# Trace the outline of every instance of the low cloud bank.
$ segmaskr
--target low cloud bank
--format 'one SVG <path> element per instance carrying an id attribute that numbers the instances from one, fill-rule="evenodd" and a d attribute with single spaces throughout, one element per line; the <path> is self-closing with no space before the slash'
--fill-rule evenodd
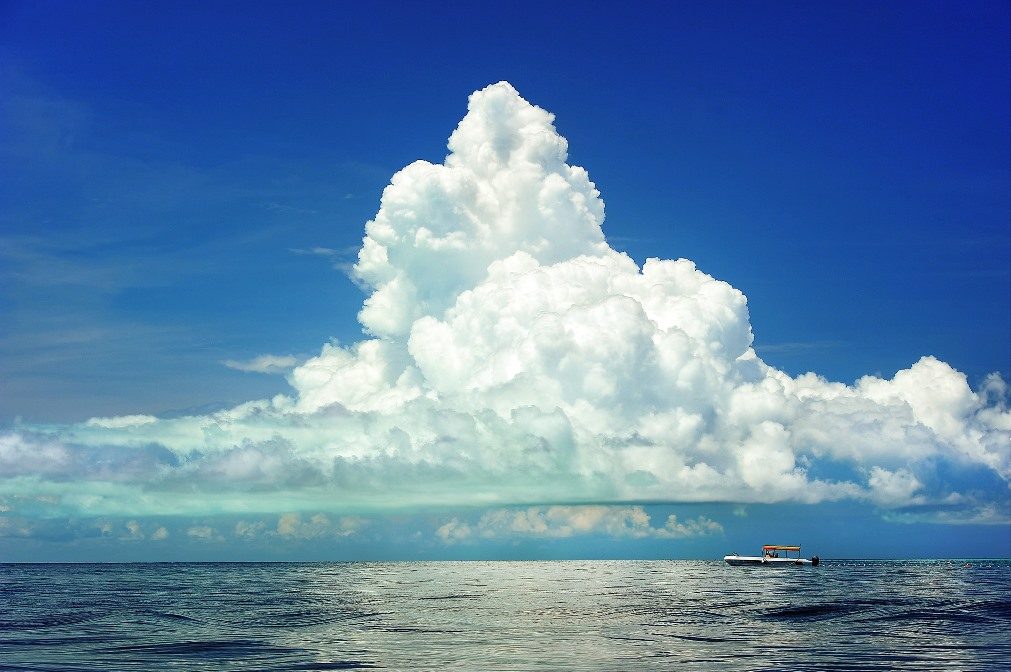
<path id="1" fill-rule="evenodd" d="M 723 533 L 722 525 L 703 516 L 681 522 L 676 515 L 668 515 L 664 526 L 654 527 L 647 512 L 640 506 L 616 506 L 585 505 L 571 506 L 530 507 L 523 509 L 496 509 L 487 512 L 473 525 L 454 517 L 436 530 L 436 536 L 448 544 L 484 538 L 525 537 L 565 538 L 583 535 L 598 535 L 612 537 L 677 539 Z"/>
<path id="2" fill-rule="evenodd" d="M 96 418 L 78 425 L 21 428 L 0 436 L 0 506 L 19 515 L 123 515 L 303 511 L 361 512 L 426 505 L 542 505 L 469 524 L 445 527 L 445 540 L 527 526 L 557 536 L 579 533 L 584 518 L 562 515 L 573 502 L 816 502 L 845 499 L 863 501 L 918 520 L 1000 522 L 1009 520 L 1008 480 L 1011 475 L 1011 420 L 1006 383 L 995 373 L 974 391 L 962 373 L 928 355 L 888 379 L 868 375 L 847 386 L 810 373 L 792 378 L 757 357 L 744 293 L 700 271 L 691 260 L 649 259 L 642 265 L 608 246 L 603 233 L 604 204 L 584 168 L 567 165 L 567 142 L 555 131 L 552 115 L 526 101 L 504 81 L 474 93 L 441 165 L 418 160 L 394 175 L 366 232 L 352 275 L 368 293 L 358 317 L 369 337 L 349 346 L 328 342 L 317 356 L 299 363 L 289 356 L 226 362 L 231 368 L 269 373 L 286 370 L 292 393 L 207 415 L 165 419 L 143 416 Z M 606 507 L 592 525 L 636 534 L 686 536 L 708 530 L 703 519 L 651 526 L 636 507 Z M 310 535 L 321 520 L 300 518 L 283 528 L 296 537 Z M 195 539 L 211 534 L 198 526 L 186 532 Z"/>

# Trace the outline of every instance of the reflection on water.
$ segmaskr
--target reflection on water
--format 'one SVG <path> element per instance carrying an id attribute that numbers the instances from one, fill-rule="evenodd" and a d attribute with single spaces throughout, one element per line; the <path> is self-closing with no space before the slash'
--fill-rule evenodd
<path id="1" fill-rule="evenodd" d="M 550 561 L 534 562 L 244 564 L 0 565 L 0 670 L 337 670 L 358 669 L 441 670 L 499 670 L 810 669 L 1007 669 L 1011 660 L 1011 561 L 953 562 L 827 562 L 817 568 L 731 568 L 719 562 Z"/>

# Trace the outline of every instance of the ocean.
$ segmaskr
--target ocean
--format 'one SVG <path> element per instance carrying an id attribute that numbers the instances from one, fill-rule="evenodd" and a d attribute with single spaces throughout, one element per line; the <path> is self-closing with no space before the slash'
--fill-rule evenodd
<path id="1" fill-rule="evenodd" d="M 820 567 L 732 568 L 719 561 L 384 562 L 321 563 L 0 564 L 0 670 L 82 671 L 87 670 L 611 670 L 1011 670 L 1011 561 L 824 561 Z"/>

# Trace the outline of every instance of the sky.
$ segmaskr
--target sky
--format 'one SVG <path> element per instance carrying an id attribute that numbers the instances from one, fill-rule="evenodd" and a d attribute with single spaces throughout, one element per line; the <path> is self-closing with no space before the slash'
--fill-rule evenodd
<path id="1" fill-rule="evenodd" d="M 1006 381 L 1011 377 L 1011 84 L 1008 4 L 1004 2 L 813 5 L 805 3 L 581 3 L 398 3 L 136 3 L 4 2 L 0 4 L 0 451 L 0 558 L 21 561 L 646 557 L 715 558 L 768 543 L 798 543 L 823 557 L 1011 556 L 1011 422 Z"/>

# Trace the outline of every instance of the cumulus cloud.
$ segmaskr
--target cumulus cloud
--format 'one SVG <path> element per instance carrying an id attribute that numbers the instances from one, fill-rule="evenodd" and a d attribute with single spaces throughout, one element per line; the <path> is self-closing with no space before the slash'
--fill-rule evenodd
<path id="1" fill-rule="evenodd" d="M 153 525 L 149 523 L 132 519 L 78 518 L 45 518 L 32 516 L 0 515 L 0 538 L 7 537 L 33 538 L 37 540 L 66 542 L 98 539 L 115 540 L 122 542 L 138 542 L 147 539 L 153 541 L 162 541 L 168 538 L 170 532 L 163 526 Z"/>
<path id="2" fill-rule="evenodd" d="M 324 537 L 344 537 L 353 535 L 361 528 L 364 523 L 362 519 L 348 516 L 342 517 L 333 523 L 325 514 L 315 514 L 304 521 L 300 513 L 290 513 L 280 516 L 276 528 L 277 536 L 299 539 L 312 539 Z"/>
<path id="3" fill-rule="evenodd" d="M 451 521 L 438 530 L 445 540 L 525 525 L 559 535 L 590 529 L 611 533 L 683 536 L 704 532 L 707 522 L 673 520 L 654 528 L 635 506 L 566 509 L 570 502 L 816 502 L 851 498 L 887 508 L 933 507 L 950 520 L 991 507 L 1006 514 L 1011 466 L 1011 422 L 1005 382 L 995 374 L 977 391 L 950 365 L 927 355 L 890 378 L 867 376 L 848 386 L 811 373 L 793 377 L 768 365 L 755 353 L 745 294 L 683 259 L 636 261 L 608 246 L 603 233 L 604 203 L 585 170 L 567 163 L 567 142 L 556 131 L 551 114 L 527 102 L 506 82 L 474 92 L 442 163 L 416 161 L 393 176 L 365 233 L 352 274 L 367 294 L 358 317 L 368 337 L 354 344 L 325 343 L 317 356 L 296 364 L 291 358 L 267 356 L 231 364 L 244 370 L 286 370 L 292 393 L 205 415 L 166 419 L 143 416 L 96 418 L 80 425 L 23 429 L 0 436 L 0 473 L 4 489 L 23 507 L 95 514 L 289 512 L 274 531 L 281 536 L 306 538 L 333 525 L 325 513 L 420 505 L 560 505 L 534 509 L 503 509 L 484 526 Z"/>
<path id="4" fill-rule="evenodd" d="M 892 471 L 875 466 L 870 471 L 868 483 L 872 499 L 878 503 L 886 506 L 895 505 L 905 505 L 921 503 L 915 494 L 922 489 L 923 485 L 908 469 L 902 468 Z"/>
<path id="5" fill-rule="evenodd" d="M 203 525 L 189 527 L 186 531 L 187 534 L 190 538 L 201 541 L 223 541 L 223 538 L 217 530 L 210 526 Z"/>
<path id="6" fill-rule="evenodd" d="M 277 524 L 276 531 L 279 536 L 306 539 L 322 536 L 330 527 L 330 520 L 324 514 L 316 514 L 307 521 L 303 521 L 299 513 L 289 513 L 281 516 Z"/>
<path id="7" fill-rule="evenodd" d="M 435 532 L 438 537 L 445 543 L 452 543 L 468 539 L 472 536 L 473 530 L 469 524 L 462 522 L 457 518 L 453 518 L 437 528 Z"/>
<path id="8" fill-rule="evenodd" d="M 654 527 L 648 514 L 642 506 L 577 505 L 568 506 L 531 507 L 518 509 L 496 509 L 486 512 L 473 526 L 455 517 L 436 529 L 436 534 L 444 543 L 453 543 L 473 538 L 532 537 L 565 538 L 580 535 L 600 535 L 613 537 L 677 539 L 724 532 L 722 525 L 705 517 L 680 521 L 676 515 L 669 515 L 663 526 Z"/>
<path id="9" fill-rule="evenodd" d="M 234 530 L 234 537 L 242 539 L 255 539 L 261 536 L 265 532 L 266 524 L 262 521 L 258 521 L 250 522 L 241 520 L 236 523 Z"/>
<path id="10" fill-rule="evenodd" d="M 142 530 L 140 523 L 134 520 L 130 520 L 125 523 L 126 534 L 120 539 L 129 540 L 141 540 L 145 539 L 145 535 Z"/>
<path id="11" fill-rule="evenodd" d="M 34 525 L 29 521 L 21 517 L 5 516 L 0 516 L 0 538 L 9 537 L 25 538 L 33 536 L 34 530 Z"/>
<path id="12" fill-rule="evenodd" d="M 279 355 L 263 354 L 249 360 L 225 360 L 221 363 L 229 368 L 241 371 L 269 374 L 280 373 L 284 373 L 294 368 L 299 361 L 297 358 L 291 355 Z"/>

